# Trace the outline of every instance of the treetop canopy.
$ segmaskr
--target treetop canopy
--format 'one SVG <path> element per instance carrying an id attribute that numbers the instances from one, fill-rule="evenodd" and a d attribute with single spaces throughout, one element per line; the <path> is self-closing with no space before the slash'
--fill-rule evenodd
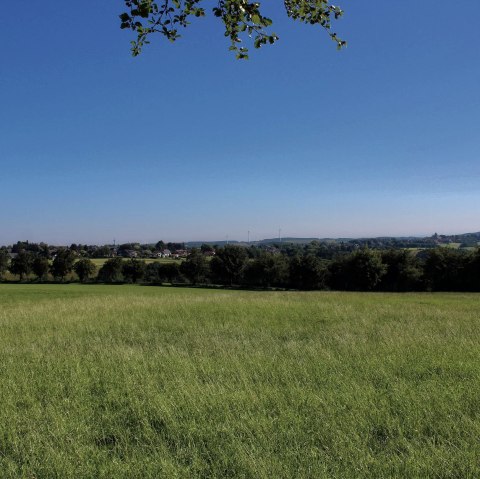
<path id="1" fill-rule="evenodd" d="M 161 34 L 173 43 L 181 36 L 179 30 L 188 26 L 192 18 L 206 16 L 205 0 L 124 0 L 127 10 L 120 15 L 121 29 L 129 29 L 137 33 L 137 38 L 131 42 L 133 56 L 139 55 L 146 44 L 150 43 L 151 34 Z M 235 54 L 237 59 L 248 59 L 248 47 L 243 42 L 247 39 L 256 49 L 268 44 L 274 44 L 279 38 L 275 32 L 271 31 L 272 19 L 263 15 L 260 3 L 247 0 L 218 0 L 211 9 L 211 13 L 221 21 L 225 29 L 224 34 L 230 41 L 230 50 Z M 338 6 L 331 4 L 331 0 L 283 0 L 285 11 L 288 17 L 306 24 L 322 26 L 339 49 L 347 45 L 345 41 L 340 39 L 332 30 L 332 21 L 340 18 L 343 14 L 343 10 Z"/>

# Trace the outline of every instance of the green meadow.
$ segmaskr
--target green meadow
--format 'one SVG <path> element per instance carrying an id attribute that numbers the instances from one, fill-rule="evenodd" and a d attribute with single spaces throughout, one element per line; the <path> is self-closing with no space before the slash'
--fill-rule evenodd
<path id="1" fill-rule="evenodd" d="M 146 264 L 153 263 L 159 263 L 163 264 L 176 263 L 180 264 L 182 260 L 181 259 L 167 258 L 135 258 L 145 262 Z M 98 269 L 109 259 L 107 258 L 89 258 L 95 265 Z M 126 262 L 129 258 L 123 258 Z"/>
<path id="2" fill-rule="evenodd" d="M 190 478 L 480 478 L 480 294 L 394 294 L 315 292 L 256 292 L 139 286 L 0 284 L 0 478 L 11 478 Z"/>

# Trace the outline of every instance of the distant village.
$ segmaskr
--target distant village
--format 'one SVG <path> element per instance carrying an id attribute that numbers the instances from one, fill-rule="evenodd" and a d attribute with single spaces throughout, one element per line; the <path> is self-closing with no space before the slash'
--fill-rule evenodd
<path id="1" fill-rule="evenodd" d="M 328 259 L 339 253 L 346 253 L 365 247 L 372 249 L 409 249 L 424 250 L 441 246 L 459 249 L 470 249 L 478 247 L 480 243 L 480 232 L 457 235 L 440 235 L 436 233 L 428 237 L 393 237 L 359 238 L 355 239 L 343 238 L 332 239 L 298 238 L 268 239 L 251 243 L 231 241 L 230 244 L 254 250 L 275 254 L 280 252 L 291 255 L 299 251 L 314 250 L 317 255 Z M 15 244 L 1 247 L 13 260 L 20 251 L 28 251 L 39 254 L 44 257 L 54 259 L 58 251 L 68 248 L 79 258 L 115 258 L 113 257 L 144 259 L 161 259 L 184 260 L 194 248 L 207 257 L 215 256 L 219 247 L 225 246 L 228 242 L 203 243 L 199 242 L 185 243 L 160 241 L 146 244 L 132 243 L 101 245 L 72 244 L 68 246 L 57 246 L 44 243 L 33 243 L 26 241 L 19 241 Z"/>
<path id="2" fill-rule="evenodd" d="M 75 244 L 65 247 L 51 246 L 44 243 L 18 242 L 10 247 L 0 247 L 0 281 L 63 281 L 67 278 L 84 282 L 92 281 L 107 283 L 126 282 L 152 284 L 199 284 L 264 288 L 322 289 L 368 291 L 480 291 L 480 232 L 453 238 L 435 234 L 428 238 L 381 238 L 346 240 L 284 240 L 271 243 L 261 242 L 254 244 L 239 243 L 224 245 L 201 243 L 194 244 L 158 242 L 154 244 L 126 243 L 100 246 Z"/>
<path id="3" fill-rule="evenodd" d="M 67 248 L 79 257 L 92 258 L 112 258 L 119 257 L 126 258 L 149 259 L 167 258 L 174 259 L 182 259 L 187 257 L 189 253 L 188 248 L 182 243 L 172 243 L 164 244 L 160 242 L 154 245 L 148 244 L 130 243 L 119 245 L 91 245 L 73 244 L 69 246 L 55 246 L 44 243 L 32 243 L 19 241 L 12 246 L 6 247 L 8 253 L 11 258 L 15 258 L 20 251 L 28 250 L 35 253 L 39 253 L 45 257 L 54 259 L 58 251 Z M 214 248 L 209 246 L 203 246 L 202 253 L 206 256 L 215 256 Z"/>

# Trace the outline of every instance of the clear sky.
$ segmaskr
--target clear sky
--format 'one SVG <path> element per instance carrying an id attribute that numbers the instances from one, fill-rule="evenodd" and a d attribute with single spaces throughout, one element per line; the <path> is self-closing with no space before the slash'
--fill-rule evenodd
<path id="1" fill-rule="evenodd" d="M 281 40 L 274 46 L 252 52 L 250 61 L 237 62 L 229 51 L 220 23 L 212 18 L 195 21 L 175 45 L 159 37 L 136 59 L 129 52 L 130 33 L 120 30 L 117 15 L 123 11 L 123 1 L 38 1 L 2 3 L 0 17 L 0 245 L 25 240 L 57 244 L 171 240 L 245 240 L 249 229 L 251 240 L 277 236 L 280 227 L 284 236 L 332 237 L 453 233 L 480 231 L 480 1 L 474 0 L 408 2 L 397 0 L 338 0 L 347 14 L 334 28 L 350 45 L 340 53 L 321 29 L 294 23 L 283 14 L 281 0 L 265 0 Z"/>

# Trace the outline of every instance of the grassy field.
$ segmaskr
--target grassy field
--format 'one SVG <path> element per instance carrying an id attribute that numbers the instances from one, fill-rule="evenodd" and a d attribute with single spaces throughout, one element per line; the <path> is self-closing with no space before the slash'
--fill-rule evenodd
<path id="1" fill-rule="evenodd" d="M 0 285 L 0 478 L 10 478 L 370 478 L 479 478 L 480 470 L 480 295 L 471 294 L 389 294 L 248 292 L 130 286 L 34 285 Z"/>
<path id="2" fill-rule="evenodd" d="M 134 258 L 143 261 L 147 264 L 156 262 L 164 264 L 172 263 L 176 263 L 179 264 L 183 261 L 181 259 L 167 258 Z M 109 259 L 107 258 L 94 258 L 90 260 L 96 265 L 98 269 Z M 127 261 L 130 259 L 128 258 L 121 258 L 125 261 Z"/>

